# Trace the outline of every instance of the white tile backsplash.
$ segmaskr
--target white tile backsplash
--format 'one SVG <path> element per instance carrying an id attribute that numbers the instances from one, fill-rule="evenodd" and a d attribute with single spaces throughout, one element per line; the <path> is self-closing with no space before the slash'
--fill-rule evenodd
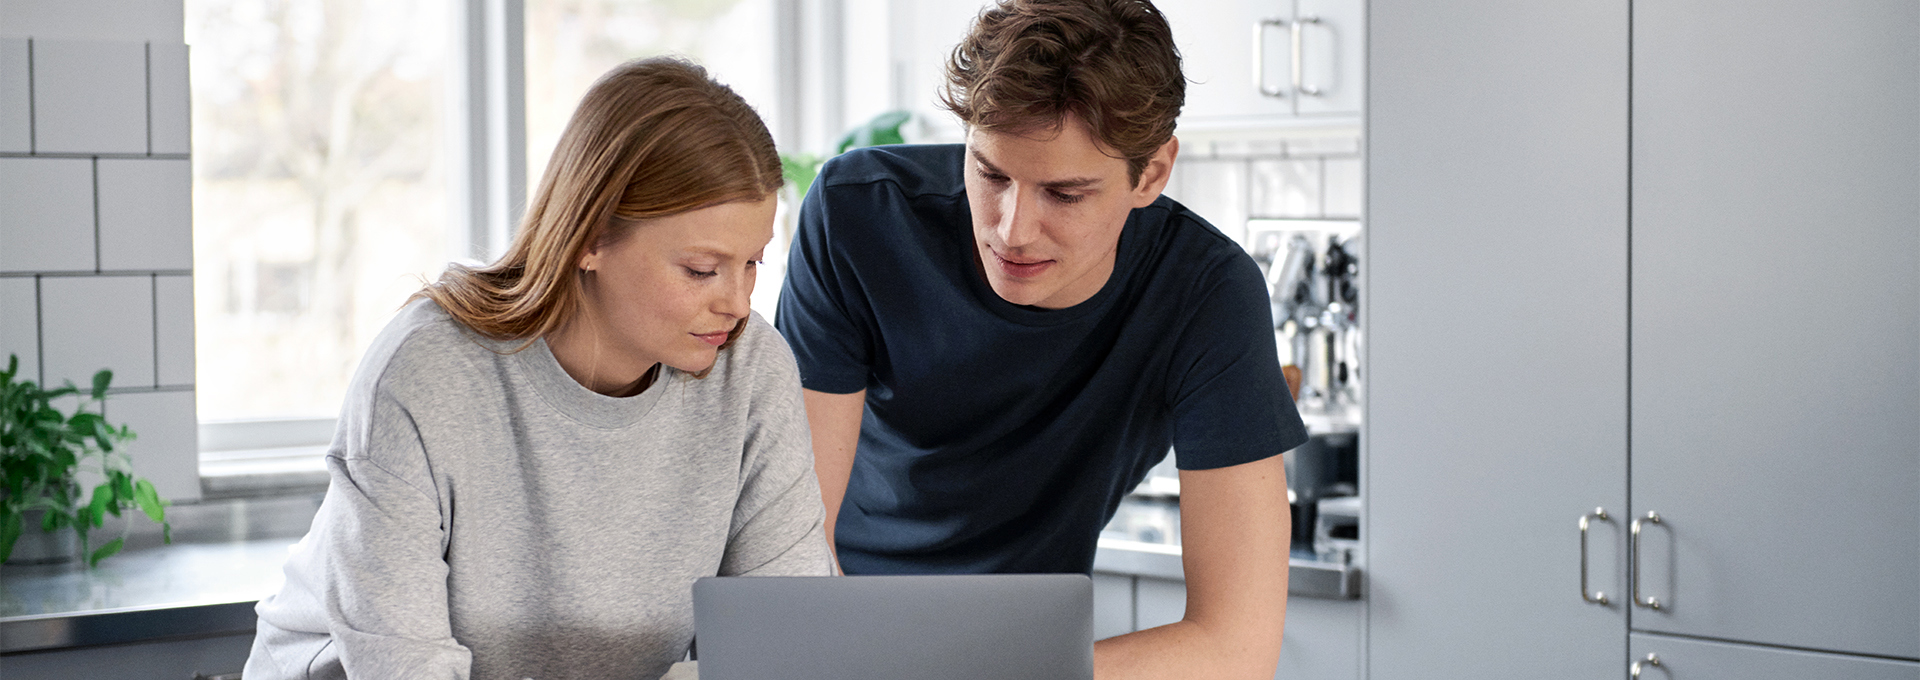
<path id="1" fill-rule="evenodd" d="M 1176 161 L 1176 173 L 1179 177 L 1179 192 L 1169 194 L 1230 237 L 1243 244 L 1246 236 L 1247 205 L 1245 161 L 1237 160 L 1199 161 L 1183 164 Z"/>
<path id="2" fill-rule="evenodd" d="M 34 40 L 32 57 L 36 153 L 75 153 L 146 154 L 148 149 L 147 122 L 147 44 L 140 42 L 57 40 Z"/>
<path id="3" fill-rule="evenodd" d="M 19 355 L 21 375 L 26 379 L 39 382 L 39 363 L 37 306 L 34 277 L 0 277 L 0 368 L 4 368 L 8 355 Z"/>
<path id="4" fill-rule="evenodd" d="M 98 160 L 100 268 L 105 271 L 146 270 L 186 270 L 192 268 L 191 187 L 190 161 L 182 159 L 106 159 Z"/>
<path id="5" fill-rule="evenodd" d="M 195 383 L 195 365 L 193 288 L 191 276 L 156 276 L 154 280 L 156 339 L 156 366 L 157 384 L 163 386 L 191 385 Z"/>
<path id="6" fill-rule="evenodd" d="M 1267 159 L 1250 161 L 1250 216 L 1260 218 L 1308 218 L 1321 216 L 1321 162 L 1319 158 L 1289 159 Z"/>
<path id="7" fill-rule="evenodd" d="M 67 379 L 86 387 L 97 370 L 104 368 L 114 370 L 114 387 L 150 387 L 155 385 L 153 295 L 151 275 L 126 276 L 48 277 L 41 278 L 41 311 L 44 372 L 48 384 L 57 386 Z"/>
<path id="8" fill-rule="evenodd" d="M 1324 215 L 1329 218 L 1348 219 L 1359 219 L 1362 210 L 1364 179 L 1361 160 L 1357 157 L 1345 158 L 1328 158 L 1324 160 Z"/>
<path id="9" fill-rule="evenodd" d="M 93 163 L 91 159 L 0 157 L 0 272 L 54 272 L 95 271 Z"/>
<path id="10" fill-rule="evenodd" d="M 189 59 L 188 45 L 180 44 L 165 44 L 156 42 L 149 45 L 151 99 L 150 114 L 151 136 L 151 154 L 186 154 L 190 152 Z"/>
<path id="11" fill-rule="evenodd" d="M 106 401 L 105 414 L 109 422 L 130 427 L 137 439 L 125 445 L 136 473 L 152 482 L 162 497 L 175 502 L 197 500 L 200 496 L 195 392 L 188 390 L 113 394 Z"/>
<path id="12" fill-rule="evenodd" d="M 31 151 L 31 98 L 29 72 L 29 40 L 21 38 L 0 38 L 0 152 L 26 153 Z"/>

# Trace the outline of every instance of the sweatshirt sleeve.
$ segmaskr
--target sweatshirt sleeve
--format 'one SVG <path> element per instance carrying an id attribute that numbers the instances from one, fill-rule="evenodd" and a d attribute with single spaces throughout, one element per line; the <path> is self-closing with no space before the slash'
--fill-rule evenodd
<path id="1" fill-rule="evenodd" d="M 380 390 L 372 390 L 371 403 L 355 410 L 350 403 L 327 459 L 331 486 L 308 534 L 295 548 L 285 568 L 286 581 L 282 591 L 258 604 L 258 634 L 244 674 L 250 680 L 278 678 L 468 678 L 472 654 L 452 637 L 447 592 L 446 534 L 442 512 L 420 437 L 405 409 Z"/>
<path id="2" fill-rule="evenodd" d="M 749 330 L 756 331 L 750 341 L 754 360 L 747 435 L 744 444 L 740 489 L 719 576 L 774 576 L 831 575 L 832 569 L 824 532 L 824 508 L 813 464 L 811 441 L 801 394 L 798 372 L 790 350 L 769 325 L 755 317 Z"/>

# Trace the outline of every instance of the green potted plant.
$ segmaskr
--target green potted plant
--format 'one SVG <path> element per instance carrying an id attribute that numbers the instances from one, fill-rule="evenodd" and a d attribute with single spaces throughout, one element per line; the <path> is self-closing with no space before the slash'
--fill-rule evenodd
<path id="1" fill-rule="evenodd" d="M 170 544 L 170 527 L 165 518 L 166 501 L 160 498 L 149 481 L 133 474 L 131 461 L 121 445 L 136 437 L 126 425 L 115 427 L 105 419 L 102 408 L 113 375 L 104 369 L 93 375 L 91 391 L 83 391 L 70 382 L 50 391 L 19 377 L 19 357 L 10 355 L 5 372 L 0 372 L 0 473 L 4 473 L 4 485 L 0 487 L 0 562 L 12 556 L 17 542 L 28 530 L 54 536 L 69 528 L 78 539 L 78 549 L 65 557 L 85 555 L 89 567 L 123 549 L 128 527 L 123 525 L 121 535 L 94 548 L 89 532 L 105 525 L 106 516 L 137 510 L 162 526 L 163 539 Z M 101 481 L 88 496 L 82 496 L 81 473 L 92 473 Z M 56 402 L 70 398 L 76 402 L 70 413 L 62 410 Z"/>

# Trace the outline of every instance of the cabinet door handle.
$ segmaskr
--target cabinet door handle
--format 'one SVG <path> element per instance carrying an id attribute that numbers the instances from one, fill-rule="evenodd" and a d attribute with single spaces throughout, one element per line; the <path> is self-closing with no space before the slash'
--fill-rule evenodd
<path id="1" fill-rule="evenodd" d="M 1609 605 L 1609 598 L 1603 592 L 1589 590 L 1589 580 L 1588 537 L 1590 520 L 1595 520 L 1611 522 L 1610 515 L 1602 508 L 1596 508 L 1591 512 L 1582 515 L 1579 520 L 1580 542 L 1580 586 L 1583 600 L 1589 603 Z"/>
<path id="2" fill-rule="evenodd" d="M 1304 24 L 1318 24 L 1321 20 L 1317 17 L 1309 16 L 1298 18 L 1290 23 L 1292 47 L 1291 79 L 1294 90 L 1302 95 L 1318 97 L 1324 93 L 1319 89 L 1309 87 L 1304 84 L 1303 65 L 1303 59 L 1304 53 L 1302 36 Z"/>
<path id="3" fill-rule="evenodd" d="M 1641 576 L 1640 554 L 1642 527 L 1644 523 L 1661 524 L 1662 520 L 1657 512 L 1649 511 L 1645 517 L 1633 520 L 1630 526 L 1632 559 L 1631 596 L 1635 604 L 1644 607 L 1655 610 L 1661 609 L 1662 605 L 1658 599 L 1653 597 L 1641 597 Z"/>
<path id="4" fill-rule="evenodd" d="M 1265 70 L 1265 38 L 1268 27 L 1290 26 L 1294 23 L 1287 19 L 1269 18 L 1256 22 L 1253 34 L 1253 78 L 1255 87 L 1261 94 L 1269 97 L 1284 98 L 1289 95 L 1289 90 L 1273 88 L 1267 84 Z M 1297 83 L 1298 77 L 1296 68 L 1295 82 Z"/>
<path id="5" fill-rule="evenodd" d="M 1662 664 L 1657 654 L 1649 653 L 1644 659 L 1633 662 L 1630 666 L 1630 678 L 1634 680 L 1639 680 L 1645 666 L 1661 667 Z"/>

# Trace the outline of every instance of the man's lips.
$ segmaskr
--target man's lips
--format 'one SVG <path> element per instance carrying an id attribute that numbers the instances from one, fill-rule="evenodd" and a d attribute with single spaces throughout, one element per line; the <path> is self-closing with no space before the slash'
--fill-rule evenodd
<path id="1" fill-rule="evenodd" d="M 1017 278 L 1031 278 L 1039 275 L 1057 261 L 1049 259 L 1041 260 L 1031 260 L 1011 259 L 1003 256 L 989 248 L 997 263 L 1004 273 Z"/>
<path id="2" fill-rule="evenodd" d="M 702 334 L 697 333 L 692 334 L 711 345 L 717 347 L 725 343 L 729 334 L 728 330 L 719 332 Z"/>

